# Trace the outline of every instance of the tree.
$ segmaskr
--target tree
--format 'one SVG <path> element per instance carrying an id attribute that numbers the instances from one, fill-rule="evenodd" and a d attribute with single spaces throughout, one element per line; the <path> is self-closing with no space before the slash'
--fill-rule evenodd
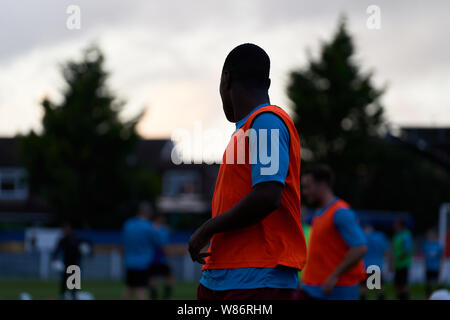
<path id="1" fill-rule="evenodd" d="M 287 93 L 294 106 L 294 120 L 300 134 L 304 164 L 320 162 L 328 164 L 334 170 L 336 177 L 335 191 L 357 208 L 393 210 L 406 210 L 414 214 L 417 222 L 431 225 L 434 218 L 433 214 L 444 199 L 448 198 L 450 187 L 445 171 L 410 151 L 388 142 L 382 135 L 386 128 L 383 115 L 383 108 L 380 102 L 384 89 L 375 88 L 372 82 L 372 73 L 363 73 L 354 58 L 355 51 L 352 39 L 346 29 L 346 22 L 342 19 L 333 38 L 327 43 L 322 44 L 319 58 L 315 60 L 311 58 L 306 68 L 291 72 Z M 438 190 L 430 189 L 434 185 Z"/>
<path id="2" fill-rule="evenodd" d="M 310 59 L 308 67 L 303 70 L 291 72 L 288 96 L 294 102 L 295 121 L 300 133 L 304 153 L 310 161 L 328 163 L 335 169 L 339 169 L 337 180 L 338 188 L 343 182 L 348 187 L 340 190 L 353 190 L 353 192 L 344 192 L 346 196 L 357 202 L 359 198 L 353 196 L 361 181 L 358 176 L 366 175 L 366 164 L 371 155 L 371 142 L 380 135 L 383 125 L 383 109 L 379 101 L 383 91 L 372 86 L 371 73 L 363 74 L 354 60 L 354 46 L 351 38 L 346 29 L 345 22 L 342 20 L 334 37 L 329 43 L 322 44 L 320 58 L 316 60 Z"/>
<path id="3" fill-rule="evenodd" d="M 46 98 L 42 103 L 44 114 L 42 122 L 42 133 L 38 134 L 33 131 L 21 138 L 23 159 L 28 170 L 31 188 L 45 197 L 61 221 L 66 220 L 78 225 L 98 227 L 109 227 L 116 226 L 119 220 L 118 209 L 128 205 L 135 197 L 149 197 L 154 190 L 155 184 L 152 175 L 134 165 L 133 156 L 139 137 L 135 129 L 140 116 L 126 122 L 120 120 L 119 114 L 125 104 L 118 100 L 107 87 L 106 82 L 108 74 L 104 69 L 104 56 L 98 48 L 94 46 L 84 50 L 82 61 L 70 61 L 63 66 L 62 73 L 66 86 L 63 92 L 63 102 L 56 104 Z"/>

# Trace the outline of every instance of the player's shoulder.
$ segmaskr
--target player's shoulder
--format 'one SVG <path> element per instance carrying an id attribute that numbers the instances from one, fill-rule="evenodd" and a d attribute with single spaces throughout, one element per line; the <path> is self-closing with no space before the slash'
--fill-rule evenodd
<path id="1" fill-rule="evenodd" d="M 357 216 L 355 211 L 348 207 L 340 207 L 335 211 L 334 218 L 335 223 L 347 223 L 353 221 L 357 221 Z"/>
<path id="2" fill-rule="evenodd" d="M 350 207 L 346 206 L 343 206 L 336 209 L 336 214 L 345 215 L 352 215 L 356 216 L 356 212 Z"/>
<path id="3" fill-rule="evenodd" d="M 271 130 L 276 129 L 280 130 L 281 135 L 289 135 L 289 131 L 285 122 L 280 116 L 272 112 L 265 112 L 258 114 L 254 119 L 251 125 L 251 128 L 256 130 L 265 129 Z"/>
<path id="4" fill-rule="evenodd" d="M 132 217 L 133 218 L 129 218 L 124 222 L 123 227 L 126 228 L 130 227 L 134 222 L 134 218 Z"/>
<path id="5" fill-rule="evenodd" d="M 261 112 L 268 112 L 280 115 L 281 116 L 286 116 L 287 118 L 291 118 L 287 112 L 285 111 L 283 107 L 276 105 L 267 105 L 269 106 L 265 106 L 265 108 L 262 108 Z"/>
<path id="6" fill-rule="evenodd" d="M 294 125 L 294 123 L 293 119 L 285 109 L 279 106 L 275 105 L 274 105 L 272 109 L 272 111 L 273 113 L 279 115 L 277 116 L 283 117 L 283 120 L 290 123 L 290 124 Z"/>

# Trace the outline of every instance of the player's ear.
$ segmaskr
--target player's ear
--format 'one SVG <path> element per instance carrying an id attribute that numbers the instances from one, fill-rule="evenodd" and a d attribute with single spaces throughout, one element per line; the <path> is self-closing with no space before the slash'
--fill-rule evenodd
<path id="1" fill-rule="evenodd" d="M 224 89 L 230 89 L 231 85 L 231 75 L 229 71 L 225 70 L 222 73 L 222 84 Z"/>

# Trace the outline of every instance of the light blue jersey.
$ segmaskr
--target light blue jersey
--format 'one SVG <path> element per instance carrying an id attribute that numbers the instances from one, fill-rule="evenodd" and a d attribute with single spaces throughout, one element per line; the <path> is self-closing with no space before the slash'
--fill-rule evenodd
<path id="1" fill-rule="evenodd" d="M 365 234 L 367 245 L 367 252 L 364 258 L 364 262 L 366 267 L 371 265 L 375 265 L 382 269 L 383 269 L 383 259 L 386 252 L 389 248 L 390 244 L 384 233 L 374 230 L 366 233 Z"/>
<path id="2" fill-rule="evenodd" d="M 140 270 L 145 270 L 149 267 L 155 256 L 155 251 L 157 247 L 162 245 L 162 238 L 161 236 L 150 221 L 138 217 L 134 217 L 127 220 L 123 226 L 122 235 L 122 240 L 125 251 L 125 265 L 127 269 Z"/>
<path id="3" fill-rule="evenodd" d="M 439 271 L 440 269 L 441 261 L 443 253 L 443 249 L 441 244 L 437 241 L 426 241 L 423 246 L 423 254 L 424 252 L 426 270 L 429 271 Z"/>

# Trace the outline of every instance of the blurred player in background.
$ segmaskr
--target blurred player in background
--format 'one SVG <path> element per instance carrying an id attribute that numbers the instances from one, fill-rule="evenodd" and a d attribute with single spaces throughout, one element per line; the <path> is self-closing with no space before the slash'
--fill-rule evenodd
<path id="1" fill-rule="evenodd" d="M 426 281 L 425 291 L 428 298 L 430 296 L 434 286 L 438 285 L 439 281 L 439 274 L 443 257 L 443 249 L 441 244 L 438 240 L 437 233 L 433 230 L 429 230 L 427 233 L 427 239 L 423 245 L 423 252 L 425 261 Z"/>
<path id="2" fill-rule="evenodd" d="M 171 298 L 173 288 L 175 284 L 175 280 L 170 267 L 168 263 L 165 251 L 165 247 L 169 241 L 169 230 L 166 224 L 165 216 L 157 212 L 152 218 L 152 222 L 157 229 L 161 237 L 161 245 L 156 247 L 154 259 L 150 267 L 149 272 L 150 281 L 149 282 L 151 299 L 156 300 L 158 297 L 157 290 L 158 282 L 158 278 L 162 277 L 164 281 L 164 290 L 163 299 L 167 300 Z"/>
<path id="3" fill-rule="evenodd" d="M 389 241 L 383 232 L 374 229 L 372 225 L 366 224 L 363 229 L 365 235 L 367 248 L 367 252 L 364 258 L 365 269 L 366 267 L 374 265 L 379 267 L 380 271 L 384 270 L 383 265 L 383 261 L 385 256 L 389 249 L 390 245 Z M 361 286 L 361 299 L 366 299 L 367 293 L 367 287 L 364 282 Z M 382 288 L 380 290 L 376 290 L 378 300 L 384 300 L 384 292 Z"/>
<path id="4" fill-rule="evenodd" d="M 308 247 L 311 227 L 307 220 L 307 214 L 306 216 L 307 208 L 302 205 L 301 212 L 302 212 L 301 216 L 302 222 L 302 227 L 307 247 Z M 301 269 L 298 273 L 299 282 L 298 283 L 300 287 L 301 280 L 301 276 L 302 272 Z"/>
<path id="5" fill-rule="evenodd" d="M 394 234 L 392 247 L 393 261 L 395 274 L 394 275 L 394 281 L 398 300 L 408 300 L 409 296 L 409 289 L 408 285 L 409 271 L 412 263 L 413 245 L 413 240 L 410 232 L 407 228 L 405 221 L 400 219 L 394 223 Z"/>
<path id="6" fill-rule="evenodd" d="M 139 205 L 137 215 L 127 220 L 124 224 L 122 232 L 122 240 L 124 248 L 124 252 L 126 272 L 126 288 L 123 297 L 125 299 L 131 299 L 135 298 L 139 300 L 143 300 L 147 299 L 147 295 L 149 279 L 149 268 L 155 256 L 156 248 L 162 245 L 162 238 L 158 231 L 150 220 L 153 211 L 151 205 L 147 202 L 141 202 Z"/>
<path id="7" fill-rule="evenodd" d="M 302 228 L 304 233 L 306 244 L 308 245 L 310 233 L 311 227 L 307 220 L 307 215 L 303 213 L 306 213 L 307 208 L 302 206 L 302 215 L 301 214 L 302 224 Z"/>
<path id="8" fill-rule="evenodd" d="M 224 154 L 223 161 L 219 170 L 212 202 L 212 218 L 203 224 L 192 236 L 189 243 L 189 250 L 193 260 L 204 264 L 202 275 L 197 293 L 198 299 L 212 300 L 231 299 L 241 300 L 246 299 L 293 299 L 298 282 L 298 270 L 302 269 L 306 256 L 306 247 L 300 219 L 300 145 L 298 133 L 290 116 L 281 108 L 270 104 L 268 92 L 270 81 L 269 77 L 270 59 L 264 50 L 254 44 L 243 44 L 233 49 L 226 58 L 222 71 L 220 85 L 220 93 L 226 118 L 236 124 L 236 129 Z M 211 241 L 208 252 L 201 251 Z"/>
<path id="9" fill-rule="evenodd" d="M 308 256 L 306 265 L 302 273 L 302 278 L 300 298 L 325 299 L 359 299 L 359 283 L 365 279 L 364 265 L 362 260 L 367 250 L 365 237 L 355 214 L 346 202 L 335 196 L 331 188 L 333 179 L 331 170 L 325 165 L 317 165 L 304 171 L 302 175 L 302 193 L 306 203 L 317 209 L 312 221 L 308 249 Z"/>
<path id="10" fill-rule="evenodd" d="M 75 235 L 70 224 L 66 222 L 62 226 L 62 231 L 63 237 L 59 241 L 52 255 L 52 259 L 54 268 L 61 272 L 60 293 L 61 299 L 66 299 L 65 295 L 68 290 L 73 300 L 77 299 L 77 290 L 73 289 L 69 290 L 67 287 L 67 280 L 70 275 L 66 271 L 69 265 L 81 266 L 82 255 L 90 253 L 90 243 L 87 241 L 82 239 Z M 58 256 L 62 254 L 62 265 L 59 266 Z"/>

